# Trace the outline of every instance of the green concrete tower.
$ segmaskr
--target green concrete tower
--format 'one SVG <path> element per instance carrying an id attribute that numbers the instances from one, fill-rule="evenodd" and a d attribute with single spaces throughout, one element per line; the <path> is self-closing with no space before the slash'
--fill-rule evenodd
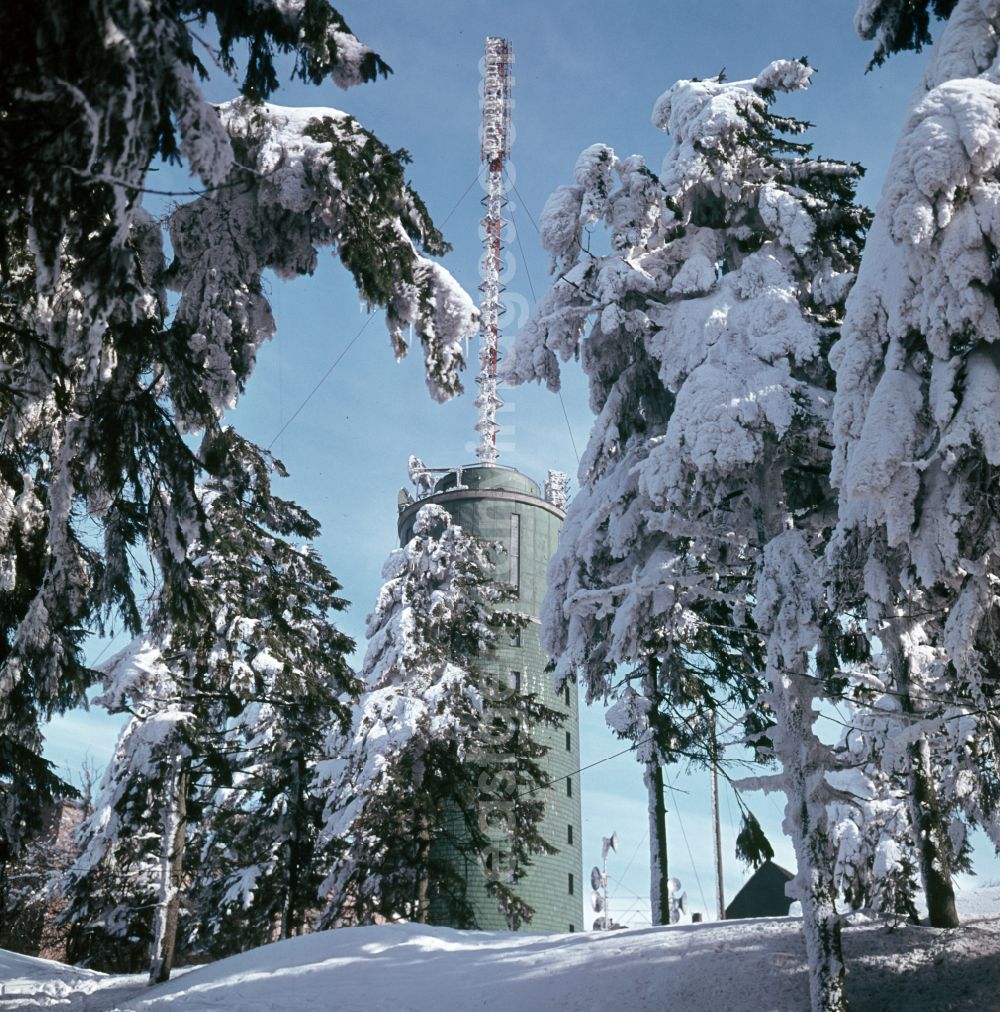
<path id="1" fill-rule="evenodd" d="M 539 640 L 539 623 L 546 586 L 547 565 L 555 550 L 564 513 L 560 506 L 543 498 L 537 484 L 515 469 L 494 465 L 471 465 L 446 472 L 430 493 L 414 502 L 401 503 L 398 526 L 401 545 L 409 541 L 418 509 L 428 503 L 439 504 L 465 531 L 491 541 L 502 541 L 507 551 L 500 577 L 508 577 L 518 594 L 512 606 L 530 615 L 532 623 L 522 632 L 519 643 L 503 643 L 486 658 L 483 665 L 499 680 L 534 693 L 547 705 L 567 715 L 561 728 L 537 728 L 536 736 L 549 750 L 543 762 L 553 783 L 549 789 L 541 835 L 559 851 L 552 855 L 536 855 L 518 891 L 535 910 L 530 930 L 567 932 L 581 929 L 582 867 L 577 686 L 556 693 Z M 503 930 L 507 926 L 486 889 L 486 881 L 478 865 L 455 852 L 480 929 Z"/>

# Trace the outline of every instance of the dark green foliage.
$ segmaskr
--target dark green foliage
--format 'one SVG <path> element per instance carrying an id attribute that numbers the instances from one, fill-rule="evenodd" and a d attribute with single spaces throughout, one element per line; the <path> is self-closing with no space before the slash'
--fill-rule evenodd
<path id="1" fill-rule="evenodd" d="M 233 52 L 234 44 L 245 40 L 249 49 L 240 93 L 257 101 L 264 101 L 279 87 L 274 63 L 276 54 L 294 54 L 296 58 L 295 75 L 304 81 L 320 86 L 336 70 L 340 61 L 335 33 L 350 33 L 350 29 L 341 15 L 324 0 L 307 0 L 300 21 L 274 8 L 265 7 L 250 0 L 235 3 L 228 0 L 212 0 L 206 3 L 188 3 L 184 5 L 204 24 L 210 16 L 214 19 L 219 36 L 221 64 L 229 74 L 239 71 L 239 62 Z M 375 53 L 367 52 L 361 61 L 359 78 L 366 82 L 391 73 L 391 68 Z"/>
<path id="2" fill-rule="evenodd" d="M 21 728 L 30 744 L 15 741 L 13 722 L 9 720 L 7 733 L 0 737 L 0 939 L 7 937 L 21 913 L 13 899 L 21 893 L 12 880 L 22 866 L 25 851 L 44 828 L 46 812 L 59 799 L 78 796 L 78 792 L 55 774 L 53 765 L 40 756 L 41 744 L 33 727 Z M 26 714 L 31 715 L 31 707 L 26 707 Z"/>
<path id="3" fill-rule="evenodd" d="M 400 195 L 407 191 L 405 168 L 412 160 L 405 149 L 392 151 L 350 116 L 335 122 L 331 119 L 315 120 L 303 131 L 308 138 L 331 144 L 331 160 L 340 181 L 345 184 L 350 196 L 344 208 L 351 224 L 347 231 L 349 235 L 362 232 L 366 217 L 379 221 L 389 220 L 400 213 Z M 441 255 L 452 249 L 433 224 L 421 197 L 413 193 L 411 214 L 401 219 L 407 234 L 431 255 Z M 345 254 L 341 249 L 340 258 L 356 274 L 355 266 L 360 268 L 368 262 L 367 258 L 356 254 Z M 362 291 L 374 301 L 386 302 L 393 291 L 387 287 L 380 292 L 362 285 Z M 391 248 L 397 240 L 387 235 L 384 247 Z M 345 143 L 348 138 L 358 140 L 353 144 Z"/>
<path id="4" fill-rule="evenodd" d="M 139 599 L 156 586 L 162 627 L 194 622 L 208 607 L 189 548 L 208 536 L 196 482 L 222 472 L 234 444 L 223 440 L 199 459 L 190 434 L 217 439 L 222 414 L 244 389 L 261 342 L 274 332 L 261 274 L 271 268 L 283 276 L 307 273 L 315 266 L 316 246 L 346 244 L 351 269 L 366 300 L 387 306 L 396 354 L 406 350 L 400 333 L 414 323 L 427 354 L 434 393 L 443 399 L 458 390 L 460 306 L 442 295 L 451 279 L 417 252 L 443 250 L 443 240 L 404 178 L 404 160 L 355 124 L 316 154 L 322 165 L 303 169 L 302 187 L 316 186 L 315 214 L 278 207 L 265 191 L 274 173 L 235 163 L 250 158 L 256 138 L 238 130 L 251 122 L 279 143 L 300 144 L 297 121 L 281 134 L 261 104 L 278 86 L 277 62 L 294 55 L 295 73 L 305 81 L 350 86 L 388 73 L 387 64 L 353 37 L 340 14 L 324 0 L 289 5 L 268 0 L 138 5 L 122 0 L 93 4 L 61 0 L 39 6 L 16 0 L 0 7 L 0 368 L 0 740 L 39 751 L 38 725 L 51 714 L 79 704 L 96 677 L 82 661 L 87 633 L 118 627 L 136 634 L 141 626 Z M 160 159 L 183 162 L 206 186 L 204 197 L 168 211 L 175 259 L 167 270 L 162 222 L 141 206 L 150 171 Z M 202 97 L 197 82 L 207 74 L 198 52 L 215 36 L 222 68 L 237 72 L 245 101 L 229 119 Z M 5 822 L 23 820 L 14 785 L 32 775 L 8 747 L 0 758 L 0 839 L 14 846 Z M 347 236 L 333 228 L 342 198 L 357 227 Z M 177 310 L 168 300 L 167 285 L 183 288 Z M 334 162 L 348 173 L 342 184 L 330 177 Z"/>
<path id="5" fill-rule="evenodd" d="M 17 471 L 18 455 L 0 453 L 0 472 L 11 499 L 0 508 L 6 514 L 0 552 L 4 589 L 0 591 L 0 678 L 6 678 L 5 691 L 0 692 L 0 933 L 6 930 L 11 869 L 19 862 L 25 845 L 41 830 L 45 808 L 59 798 L 75 796 L 76 790 L 58 776 L 53 765 L 43 758 L 40 724 L 52 712 L 73 701 L 94 676 L 81 659 L 79 647 L 86 635 L 68 607 L 50 615 L 53 627 L 42 641 L 17 642 L 17 627 L 27 613 L 44 570 L 46 551 L 46 526 L 36 510 L 38 492 L 28 473 L 22 474 Z M 18 656 L 14 663 L 8 663 L 15 652 Z"/>
<path id="6" fill-rule="evenodd" d="M 73 829 L 87 809 L 87 800 L 60 798 L 41 810 L 37 828 L 19 849 L 17 858 L 3 866 L 4 877 L 0 882 L 0 948 L 35 956 L 56 958 L 67 940 L 65 927 L 55 923 L 54 913 L 60 906 L 59 879 L 76 855 L 72 835 Z"/>
<path id="7" fill-rule="evenodd" d="M 148 166 L 158 157 L 179 160 L 185 141 L 180 126 L 191 112 L 191 97 L 183 75 L 207 76 L 191 26 L 213 22 L 218 33 L 220 62 L 227 74 L 238 74 L 241 61 L 234 49 L 244 41 L 249 49 L 242 70 L 241 94 L 258 102 L 266 99 L 279 87 L 275 61 L 282 54 L 295 55 L 297 76 L 317 86 L 330 77 L 345 85 L 355 82 L 353 68 L 343 66 L 335 32 L 350 33 L 342 16 L 325 0 L 308 0 L 301 18 L 276 4 L 219 0 L 158 5 L 147 11 L 116 2 L 100 7 L 64 0 L 41 5 L 13 0 L 0 9 L 0 180 L 0 205 L 13 235 L 29 220 L 44 263 L 54 267 L 63 236 L 70 236 L 69 257 L 89 255 L 93 276 L 109 282 L 123 271 L 124 261 L 114 204 L 117 195 L 131 203 L 138 198 Z M 356 82 L 370 81 L 391 71 L 378 55 L 367 50 L 359 66 Z M 111 25 L 122 34 L 120 43 L 108 42 Z M 0 266 L 6 276 L 7 255 L 2 255 Z"/>
<path id="8" fill-rule="evenodd" d="M 755 869 L 766 861 L 771 860 L 774 856 L 774 850 L 755 816 L 749 810 L 744 808 L 741 814 L 741 827 L 736 839 L 736 856 L 748 866 L 752 865 Z"/>
<path id="9" fill-rule="evenodd" d="M 897 52 L 909 50 L 920 51 L 933 40 L 930 28 L 932 15 L 937 19 L 948 19 L 958 0 L 882 0 L 868 13 L 863 35 L 867 39 L 877 38 L 877 46 L 867 70 L 883 65 L 888 57 Z"/>

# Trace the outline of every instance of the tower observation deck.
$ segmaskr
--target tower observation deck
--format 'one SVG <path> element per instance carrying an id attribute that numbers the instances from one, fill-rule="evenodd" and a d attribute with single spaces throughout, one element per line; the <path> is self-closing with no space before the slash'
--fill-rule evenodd
<path id="1" fill-rule="evenodd" d="M 498 578 L 508 578 L 518 594 L 510 606 L 531 616 L 517 643 L 505 641 L 482 660 L 482 667 L 501 682 L 535 694 L 543 703 L 567 716 L 559 728 L 541 727 L 534 729 L 535 738 L 549 750 L 541 762 L 552 784 L 546 791 L 546 813 L 541 828 L 542 836 L 559 851 L 551 855 L 536 855 L 517 891 L 536 911 L 528 929 L 563 932 L 581 929 L 582 874 L 578 697 L 575 684 L 557 694 L 538 637 L 548 562 L 555 550 L 564 513 L 561 506 L 543 497 L 537 484 L 514 468 L 476 463 L 444 473 L 430 493 L 402 507 L 397 520 L 401 545 L 411 539 L 418 510 L 428 502 L 442 506 L 467 533 L 504 544 L 507 555 L 500 560 Z M 482 930 L 504 930 L 508 926 L 486 888 L 486 879 L 477 862 L 456 851 L 452 857 L 460 864 L 477 925 Z M 436 913 L 432 897 L 432 916 L 437 924 L 445 922 Z"/>

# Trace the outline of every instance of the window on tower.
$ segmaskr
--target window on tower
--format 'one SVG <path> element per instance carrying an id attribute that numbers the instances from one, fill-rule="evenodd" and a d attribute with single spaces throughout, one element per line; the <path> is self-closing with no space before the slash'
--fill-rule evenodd
<path id="1" fill-rule="evenodd" d="M 511 513 L 510 532 L 509 556 L 510 564 L 510 584 L 517 590 L 520 586 L 520 515 L 516 513 Z"/>

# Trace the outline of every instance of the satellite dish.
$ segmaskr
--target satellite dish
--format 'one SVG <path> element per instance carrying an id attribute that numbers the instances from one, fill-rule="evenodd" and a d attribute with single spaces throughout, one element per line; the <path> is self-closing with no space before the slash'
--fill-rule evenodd
<path id="1" fill-rule="evenodd" d="M 617 833 L 613 832 L 611 839 L 610 837 L 609 845 L 611 850 L 616 853 L 618 852 L 618 842 Z"/>
<path id="2" fill-rule="evenodd" d="M 600 868 L 596 866 L 592 870 L 590 878 L 592 889 L 597 890 L 604 888 L 604 879 Z"/>
<path id="3" fill-rule="evenodd" d="M 679 879 L 672 877 L 667 880 L 668 889 L 669 923 L 674 924 L 681 922 L 682 915 L 686 916 L 688 911 L 688 903 L 686 893 L 682 891 L 682 885 Z"/>
<path id="4" fill-rule="evenodd" d="M 593 910 L 598 913 L 601 913 L 604 907 L 603 896 L 596 890 L 592 893 L 591 902 Z"/>

